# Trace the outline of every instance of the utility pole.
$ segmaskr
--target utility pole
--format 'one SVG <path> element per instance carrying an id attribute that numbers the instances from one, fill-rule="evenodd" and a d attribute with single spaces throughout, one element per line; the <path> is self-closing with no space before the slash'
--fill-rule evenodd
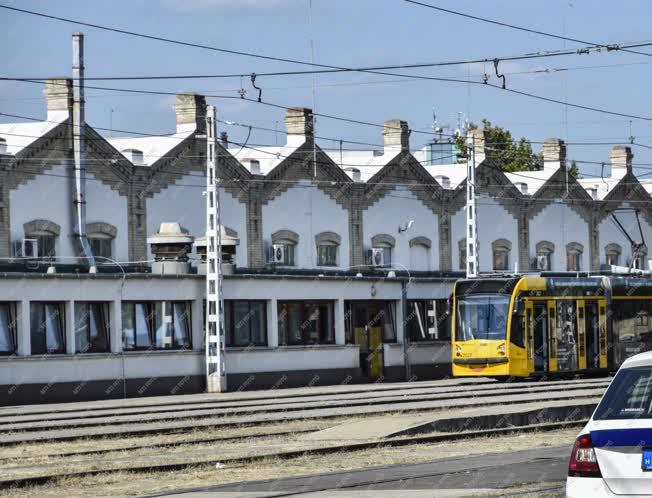
<path id="1" fill-rule="evenodd" d="M 471 137 L 467 135 L 467 179 L 466 190 L 467 194 L 466 201 L 466 278 L 474 278 L 478 276 L 477 234 L 476 202 L 475 181 L 475 138 L 471 133 Z"/>
<path id="2" fill-rule="evenodd" d="M 73 188 L 73 198 L 74 210 L 73 221 L 74 233 L 78 235 L 82 253 L 89 265 L 91 274 L 96 272 L 96 263 L 88 239 L 86 231 L 85 171 L 85 132 L 84 128 L 85 120 L 84 80 L 83 43 L 84 35 L 79 32 L 74 32 L 72 36 L 73 44 L 73 98 L 72 121 L 72 138 L 74 167 Z"/>
<path id="3" fill-rule="evenodd" d="M 206 228 L 206 262 L 207 266 L 206 275 L 206 322 L 205 326 L 206 334 L 205 354 L 206 364 L 206 389 L 208 393 L 218 393 L 227 391 L 225 356 L 225 346 L 221 265 L 222 261 L 222 247 L 218 179 L 216 175 L 216 110 L 214 106 L 208 106 L 206 117 L 206 140 L 207 144 L 206 167 L 206 177 L 207 181 L 206 202 L 207 219 Z"/>

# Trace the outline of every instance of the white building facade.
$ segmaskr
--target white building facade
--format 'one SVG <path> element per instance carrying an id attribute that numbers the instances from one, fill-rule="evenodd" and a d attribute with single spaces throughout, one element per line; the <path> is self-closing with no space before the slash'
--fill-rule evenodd
<path id="1" fill-rule="evenodd" d="M 427 166 L 410 151 L 408 124 L 399 120 L 387 121 L 383 130 L 384 150 L 346 153 L 323 150 L 315 143 L 310 109 L 292 108 L 286 113 L 287 143 L 277 147 L 218 147 L 221 219 L 226 235 L 240 242 L 227 257 L 224 285 L 227 375 L 229 390 L 444 377 L 450 372 L 450 321 L 448 299 L 465 263 L 465 165 Z M 200 239 L 205 231 L 205 98 L 196 94 L 179 94 L 176 100 L 177 129 L 167 137 L 105 138 L 86 124 L 86 201 L 88 238 L 99 265 L 94 275 L 81 258 L 72 220 L 70 82 L 61 78 L 46 85 L 48 116 L 43 123 L 0 124 L 0 393 L 0 404 L 197 392 L 204 389 L 204 280 L 200 255 L 193 253 L 186 270 L 172 275 L 158 273 L 146 238 L 156 233 L 161 223 L 178 222 L 185 234 Z M 607 264 L 642 266 L 648 255 L 644 246 L 633 252 L 632 243 L 610 218 L 614 211 L 630 236 L 638 237 L 638 222 L 646 240 L 652 235 L 649 185 L 633 176 L 631 149 L 619 146 L 612 151 L 612 175 L 596 187 L 595 182 L 575 179 L 566 171 L 565 146 L 561 140 L 548 140 L 543 148 L 544 168 L 537 172 L 503 173 L 480 131 L 476 131 L 479 259 L 480 272 L 548 271 L 597 272 Z"/>

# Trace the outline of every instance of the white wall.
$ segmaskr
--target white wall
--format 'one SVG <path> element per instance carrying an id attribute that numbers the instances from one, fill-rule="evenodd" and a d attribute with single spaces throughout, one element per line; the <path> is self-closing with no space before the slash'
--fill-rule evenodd
<path id="1" fill-rule="evenodd" d="M 576 242 L 582 244 L 584 249 L 582 256 L 580 270 L 585 271 L 590 270 L 590 254 L 588 225 L 576 212 L 566 205 L 555 203 L 547 206 L 529 222 L 529 230 L 530 260 L 536 256 L 536 243 L 542 241 L 548 241 L 554 243 L 555 251 L 551 261 L 551 271 L 567 271 L 566 247 L 567 243 Z"/>
<path id="2" fill-rule="evenodd" d="M 476 206 L 477 218 L 479 270 L 483 272 L 489 272 L 493 270 L 492 242 L 498 239 L 505 239 L 511 242 L 511 251 L 509 257 L 510 270 L 514 270 L 514 265 L 518 260 L 518 233 L 517 220 L 503 207 L 497 201 L 483 197 L 478 197 Z M 451 236 L 452 270 L 460 271 L 459 249 L 458 241 L 465 237 L 466 213 L 464 208 L 454 214 L 451 218 Z"/>
<path id="3" fill-rule="evenodd" d="M 10 216 L 10 234 L 11 240 L 19 240 L 25 238 L 23 224 L 36 219 L 42 219 L 54 222 L 62 228 L 55 247 L 57 256 L 66 257 L 76 256 L 74 251 L 71 237 L 72 229 L 72 212 L 73 206 L 70 182 L 68 173 L 64 164 L 58 164 L 50 170 L 46 171 L 47 175 L 40 175 L 11 191 L 9 196 Z"/>
<path id="4" fill-rule="evenodd" d="M 439 246 L 438 233 L 438 217 L 425 205 L 406 187 L 401 186 L 395 188 L 363 212 L 363 241 L 365 249 L 370 249 L 372 237 L 379 234 L 388 234 L 395 238 L 396 246 L 392 252 L 393 262 L 415 270 L 420 270 L 424 269 L 435 270 L 439 269 L 439 261 L 438 250 Z M 418 236 L 428 237 L 432 243 L 431 249 L 425 255 L 423 248 L 413 248 L 417 254 L 411 256 L 409 244 L 409 240 Z M 414 220 L 414 224 L 406 231 L 398 233 L 399 226 L 404 227 L 410 220 Z M 427 257 L 428 261 L 428 268 L 424 268 L 426 263 L 422 260 Z M 414 263 L 419 267 L 411 267 Z M 398 269 L 402 268 L 397 265 Z"/>
<path id="5" fill-rule="evenodd" d="M 348 268 L 350 263 L 349 248 L 349 231 L 348 212 L 335 201 L 308 181 L 300 181 L 299 185 L 291 187 L 280 195 L 262 207 L 262 234 L 265 247 L 271 245 L 271 236 L 275 231 L 286 229 L 296 232 L 299 236 L 299 242 L 295 250 L 295 265 L 300 268 L 316 268 L 316 251 L 315 236 L 322 232 L 329 231 L 337 233 L 341 238 L 341 244 L 338 250 L 338 267 L 343 268 Z"/>
<path id="6" fill-rule="evenodd" d="M 128 200 L 126 196 L 121 196 L 117 191 L 113 190 L 107 185 L 95 179 L 94 175 L 89 173 L 87 176 L 86 188 L 87 210 L 87 223 L 100 222 L 109 223 L 117 228 L 117 234 L 113 244 L 113 259 L 120 261 L 127 261 L 129 256 L 128 239 Z"/>
<path id="7" fill-rule="evenodd" d="M 147 207 L 147 236 L 157 233 L 162 222 L 178 222 L 196 238 L 204 236 L 206 228 L 206 198 L 202 193 L 206 190 L 199 187 L 182 187 L 176 185 L 200 185 L 196 175 L 185 175 L 174 184 L 169 186 L 146 201 Z M 221 210 L 221 224 L 236 231 L 240 240 L 240 244 L 236 250 L 236 265 L 245 268 L 247 261 L 246 206 L 240 202 L 229 193 L 222 190 L 220 194 Z M 148 247 L 148 253 L 151 257 L 151 252 Z"/>
<path id="8" fill-rule="evenodd" d="M 600 264 L 606 264 L 605 246 L 610 243 L 616 243 L 620 245 L 622 249 L 619 264 L 623 266 L 628 265 L 629 259 L 632 255 L 631 244 L 624 235 L 610 216 L 599 224 L 598 228 L 599 236 Z M 638 226 L 634 212 L 617 212 L 616 216 L 631 238 L 636 242 L 641 242 L 641 238 Z M 652 229 L 641 214 L 639 216 L 642 230 L 648 249 L 648 256 L 652 255 Z M 621 208 L 632 208 L 636 207 L 624 202 Z"/>

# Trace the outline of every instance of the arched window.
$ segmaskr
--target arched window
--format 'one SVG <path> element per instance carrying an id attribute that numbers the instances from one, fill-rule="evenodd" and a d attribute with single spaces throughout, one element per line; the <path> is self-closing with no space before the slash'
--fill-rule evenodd
<path id="1" fill-rule="evenodd" d="M 296 263 L 296 247 L 299 241 L 299 234 L 290 230 L 285 229 L 275 232 L 271 235 L 272 243 L 269 260 L 270 263 L 287 266 L 294 266 Z"/>
<path id="2" fill-rule="evenodd" d="M 338 262 L 338 249 L 341 243 L 341 237 L 337 234 L 333 232 L 321 232 L 315 236 L 315 240 L 317 253 L 317 266 L 337 266 Z"/>
<path id="3" fill-rule="evenodd" d="M 25 238 L 37 240 L 38 248 L 38 257 L 45 258 L 56 258 L 56 240 L 60 233 L 60 226 L 57 224 L 48 220 L 38 219 L 24 224 L 24 228 Z"/>
<path id="4" fill-rule="evenodd" d="M 555 247 L 553 243 L 548 241 L 541 241 L 536 244 L 536 254 L 535 269 L 542 271 L 549 271 L 553 269 L 552 266 L 553 256 Z"/>
<path id="5" fill-rule="evenodd" d="M 413 237 L 409 242 L 410 252 L 410 268 L 416 271 L 431 271 L 430 258 L 430 250 L 432 243 L 429 238 L 422 236 Z"/>
<path id="6" fill-rule="evenodd" d="M 583 252 L 583 245 L 576 242 L 572 242 L 566 245 L 567 263 L 567 271 L 581 271 L 581 260 Z"/>
<path id="7" fill-rule="evenodd" d="M 605 246 L 605 264 L 610 265 L 618 266 L 620 263 L 620 258 L 622 253 L 622 249 L 620 245 L 616 243 L 610 243 Z"/>
<path id="8" fill-rule="evenodd" d="M 639 247 L 639 249 L 635 258 L 632 256 L 634 258 L 633 262 L 632 267 L 639 270 L 643 270 L 647 269 L 646 261 L 647 259 L 648 251 L 646 246 Z"/>
<path id="9" fill-rule="evenodd" d="M 395 238 L 388 234 L 378 234 L 372 237 L 372 254 L 371 252 L 372 259 L 371 263 L 375 265 L 380 260 L 378 254 L 382 254 L 382 265 L 387 266 L 392 264 L 392 251 L 395 246 Z"/>
<path id="10" fill-rule="evenodd" d="M 112 259 L 113 255 L 113 242 L 117 234 L 117 228 L 109 223 L 99 222 L 87 223 L 87 234 L 93 255 L 100 258 L 100 263 L 103 263 L 102 258 Z"/>
<path id="11" fill-rule="evenodd" d="M 510 262 L 509 257 L 511 250 L 512 245 L 511 242 L 505 239 L 499 239 L 492 242 L 493 264 L 493 269 L 496 271 L 508 271 Z"/>

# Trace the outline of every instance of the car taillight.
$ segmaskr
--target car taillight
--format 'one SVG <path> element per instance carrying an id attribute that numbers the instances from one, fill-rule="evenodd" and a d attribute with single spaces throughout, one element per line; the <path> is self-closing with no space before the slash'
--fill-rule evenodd
<path id="1" fill-rule="evenodd" d="M 568 475 L 574 477 L 601 477 L 601 473 L 591 439 L 589 435 L 581 435 L 576 440 L 571 455 L 569 464 Z"/>

